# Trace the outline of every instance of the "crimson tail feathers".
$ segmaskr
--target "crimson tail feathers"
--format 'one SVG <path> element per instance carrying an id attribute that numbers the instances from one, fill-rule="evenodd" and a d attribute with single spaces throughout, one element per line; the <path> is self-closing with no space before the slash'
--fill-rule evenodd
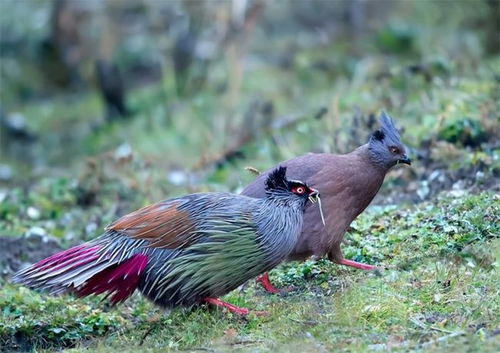
<path id="1" fill-rule="evenodd" d="M 138 287 L 140 279 L 148 263 L 148 257 L 143 254 L 138 254 L 121 263 L 113 265 L 96 274 L 92 277 L 82 286 L 75 290 L 76 294 L 81 297 L 93 294 L 98 294 L 107 293 L 106 298 L 108 296 L 113 305 L 119 303 L 127 299 L 135 290 Z"/>
<path id="2" fill-rule="evenodd" d="M 19 272 L 13 277 L 13 281 L 34 289 L 45 289 L 54 294 L 69 292 L 74 292 L 79 296 L 85 296 L 93 294 L 100 294 L 106 292 L 113 304 L 119 303 L 129 297 L 137 287 L 148 262 L 148 256 L 141 254 L 137 254 L 121 262 L 101 254 L 101 245 L 83 244 L 58 253 L 38 262 Z"/>

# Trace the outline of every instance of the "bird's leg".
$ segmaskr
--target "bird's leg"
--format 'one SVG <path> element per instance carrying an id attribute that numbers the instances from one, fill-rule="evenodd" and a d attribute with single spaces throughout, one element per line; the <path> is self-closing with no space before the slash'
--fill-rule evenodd
<path id="1" fill-rule="evenodd" d="M 256 278 L 256 281 L 260 283 L 268 293 L 276 294 L 280 293 L 280 290 L 275 287 L 271 282 L 269 278 L 269 276 L 267 272 L 264 273 L 264 274 Z"/>
<path id="2" fill-rule="evenodd" d="M 247 315 L 252 312 L 256 314 L 257 315 L 267 315 L 268 313 L 264 311 L 251 311 L 250 309 L 239 307 L 229 303 L 223 301 L 217 298 L 210 297 L 206 297 L 203 301 L 209 304 L 216 306 L 225 308 L 229 310 L 229 311 L 238 315 Z"/>
<path id="3" fill-rule="evenodd" d="M 338 263 L 344 265 L 352 267 L 359 269 L 366 270 L 373 270 L 377 269 L 377 267 L 372 265 L 366 264 L 343 258 L 342 259 L 338 261 Z"/>

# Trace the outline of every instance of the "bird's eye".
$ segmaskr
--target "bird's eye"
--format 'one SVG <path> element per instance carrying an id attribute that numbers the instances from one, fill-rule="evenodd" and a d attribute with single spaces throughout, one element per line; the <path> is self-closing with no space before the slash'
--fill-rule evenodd
<path id="1" fill-rule="evenodd" d="M 299 194 L 304 194 L 305 190 L 305 188 L 303 187 L 298 187 L 292 190 L 295 193 L 301 195 Z"/>
<path id="2" fill-rule="evenodd" d="M 393 154 L 399 154 L 399 149 L 397 147 L 393 146 L 389 147 L 390 152 Z"/>

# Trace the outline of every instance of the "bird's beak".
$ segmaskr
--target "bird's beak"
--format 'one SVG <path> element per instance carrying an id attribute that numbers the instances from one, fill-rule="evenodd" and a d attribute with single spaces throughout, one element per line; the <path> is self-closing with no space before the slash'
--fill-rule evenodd
<path id="1" fill-rule="evenodd" d="M 318 190 L 311 188 L 309 189 L 312 191 L 309 195 L 309 201 L 311 201 L 313 203 L 317 202 L 320 198 L 320 195 Z"/>
<path id="2" fill-rule="evenodd" d="M 309 195 L 309 199 L 311 202 L 312 203 L 318 202 L 318 205 L 321 218 L 323 225 L 326 225 L 325 220 L 323 213 L 319 191 L 315 189 L 311 188 L 311 192 L 312 191 Z"/>
<path id="3" fill-rule="evenodd" d="M 411 165 L 411 160 L 406 154 L 401 157 L 403 158 L 398 159 L 398 164 L 401 163 L 408 164 L 406 165 Z"/>

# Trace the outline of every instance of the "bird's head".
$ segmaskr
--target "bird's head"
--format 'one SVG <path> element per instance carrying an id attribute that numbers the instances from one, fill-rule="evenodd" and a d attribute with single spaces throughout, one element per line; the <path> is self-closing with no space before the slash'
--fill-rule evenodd
<path id="1" fill-rule="evenodd" d="M 268 175 L 265 188 L 268 195 L 288 196 L 304 200 L 305 203 L 308 200 L 315 202 L 319 198 L 319 194 L 318 190 L 311 188 L 304 182 L 296 180 L 290 180 L 286 178 L 286 167 L 282 166 L 279 166 Z"/>
<path id="2" fill-rule="evenodd" d="M 411 161 L 406 152 L 406 148 L 401 141 L 399 132 L 395 126 L 390 116 L 383 111 L 380 116 L 380 128 L 371 134 L 370 140 L 368 144 L 371 158 L 376 163 L 388 169 L 397 164 L 401 163 L 411 165 Z"/>

